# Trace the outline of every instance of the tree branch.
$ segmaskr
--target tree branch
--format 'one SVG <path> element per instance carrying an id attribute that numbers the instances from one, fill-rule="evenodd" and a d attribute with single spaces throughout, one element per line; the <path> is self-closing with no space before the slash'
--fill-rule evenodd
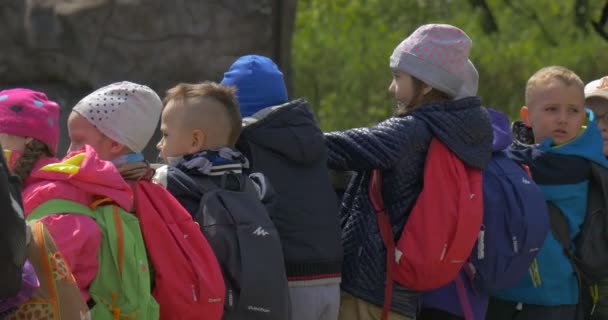
<path id="1" fill-rule="evenodd" d="M 591 22 L 596 32 L 602 37 L 606 40 L 608 41 L 608 33 L 604 30 L 606 25 L 608 21 L 608 1 L 606 1 L 605 5 L 604 5 L 600 19 L 598 22 L 593 21 Z"/>
<path id="2" fill-rule="evenodd" d="M 539 17 L 536 11 L 528 7 L 523 7 L 524 5 L 520 3 L 516 6 L 511 0 L 505 0 L 505 3 L 513 10 L 526 17 L 536 23 L 545 37 L 548 43 L 552 46 L 557 46 L 558 43 L 553 37 L 549 31 L 545 26 Z M 518 6 L 521 5 L 521 7 Z"/>
<path id="3" fill-rule="evenodd" d="M 497 22 L 489 6 L 485 0 L 469 0 L 473 8 L 480 8 L 483 13 L 483 29 L 487 34 L 496 33 L 499 31 Z"/>
<path id="4" fill-rule="evenodd" d="M 574 12 L 574 17 L 576 26 L 580 29 L 586 32 L 587 30 L 587 19 L 586 21 L 588 6 L 588 0 L 577 0 L 575 1 Z"/>

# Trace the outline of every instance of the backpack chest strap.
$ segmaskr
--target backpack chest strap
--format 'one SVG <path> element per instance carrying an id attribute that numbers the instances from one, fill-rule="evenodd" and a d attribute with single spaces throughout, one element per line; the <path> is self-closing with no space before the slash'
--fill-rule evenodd
<path id="1" fill-rule="evenodd" d="M 94 219 L 94 215 L 91 208 L 73 201 L 60 199 L 55 199 L 44 202 L 40 205 L 30 212 L 26 219 L 27 221 L 31 221 L 41 219 L 50 215 L 67 213 L 80 214 L 88 216 Z M 95 206 L 95 208 L 101 204 L 101 203 L 93 203 Z"/>

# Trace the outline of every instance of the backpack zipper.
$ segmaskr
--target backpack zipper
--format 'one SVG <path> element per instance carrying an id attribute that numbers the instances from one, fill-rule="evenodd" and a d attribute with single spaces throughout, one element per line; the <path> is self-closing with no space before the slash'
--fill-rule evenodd
<path id="1" fill-rule="evenodd" d="M 529 271 L 531 278 L 533 286 L 536 288 L 542 285 L 542 282 L 539 270 L 538 263 L 537 259 L 535 258 L 530 266 Z"/>

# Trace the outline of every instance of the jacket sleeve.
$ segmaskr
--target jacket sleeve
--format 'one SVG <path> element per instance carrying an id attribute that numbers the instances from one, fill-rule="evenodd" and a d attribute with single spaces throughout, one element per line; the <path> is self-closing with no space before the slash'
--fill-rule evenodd
<path id="1" fill-rule="evenodd" d="M 95 277 L 99 268 L 98 254 L 101 244 L 101 230 L 95 221 L 91 218 L 86 216 L 75 214 L 59 214 L 46 217 L 40 220 L 48 229 L 57 247 L 67 262 L 86 302 L 89 298 L 88 289 Z"/>
<path id="2" fill-rule="evenodd" d="M 0 152 L 0 203 L 3 209 L 0 219 L 0 299 L 3 299 L 15 296 L 19 291 L 21 286 L 22 270 L 26 255 L 26 230 L 22 205 L 20 185 L 18 179 L 10 174 L 3 155 Z"/>
<path id="3" fill-rule="evenodd" d="M 394 166 L 397 161 L 415 152 L 416 143 L 418 143 L 426 137 L 430 138 L 431 135 L 428 128 L 422 121 L 410 116 L 390 118 L 371 128 L 358 128 L 340 132 L 325 133 L 325 140 L 328 151 L 328 164 L 330 168 L 338 170 L 345 170 L 361 171 L 375 169 L 388 169 Z"/>

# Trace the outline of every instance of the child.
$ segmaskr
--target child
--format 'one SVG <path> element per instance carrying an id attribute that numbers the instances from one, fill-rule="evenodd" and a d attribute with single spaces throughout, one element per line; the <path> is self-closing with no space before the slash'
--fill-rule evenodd
<path id="1" fill-rule="evenodd" d="M 198 84 L 179 84 L 168 91 L 161 119 L 162 140 L 157 145 L 161 157 L 169 166 L 158 170 L 158 180 L 171 192 L 199 223 L 214 250 L 222 269 L 227 291 L 226 305 L 223 319 L 243 319 L 256 318 L 256 311 L 266 310 L 265 319 L 288 319 L 289 304 L 287 284 L 280 242 L 268 213 L 261 201 L 269 200 L 269 186 L 261 174 L 257 173 L 255 181 L 243 173 L 248 167 L 248 160 L 233 147 L 241 131 L 241 119 L 234 89 L 210 82 Z M 245 255 L 250 250 L 256 255 Z M 255 299 L 250 295 L 255 292 Z"/>
<path id="2" fill-rule="evenodd" d="M 473 97 L 464 84 L 471 41 L 463 31 L 450 25 L 432 24 L 422 26 L 397 46 L 390 59 L 393 80 L 389 89 L 394 93 L 397 103 L 396 115 L 371 128 L 361 128 L 338 132 L 326 133 L 325 138 L 329 153 L 329 166 L 335 169 L 357 171 L 344 197 L 341 213 L 344 259 L 340 319 L 379 319 L 383 303 L 386 274 L 386 251 L 378 229 L 375 210 L 371 206 L 368 191 L 370 172 L 374 169 L 381 169 L 383 177 L 384 202 L 396 236 L 401 233 L 409 214 L 422 188 L 423 169 L 427 150 L 432 138 L 437 138 L 465 163 L 473 167 L 483 169 L 492 154 L 492 129 L 487 112 L 482 108 L 479 98 Z M 394 284 L 390 319 L 412 319 L 416 317 L 419 300 L 419 293 Z"/>
<path id="3" fill-rule="evenodd" d="M 58 161 L 54 156 L 59 136 L 58 118 L 59 106 L 50 100 L 42 93 L 24 89 L 13 89 L 0 92 L 0 138 L 11 169 L 23 182 L 23 193 L 24 211 L 26 218 L 34 208 L 50 199 L 63 199 L 75 201 L 88 206 L 98 196 L 109 196 L 128 208 L 131 203 L 131 195 L 125 184 L 120 184 L 120 176 L 113 168 L 97 160 L 93 152 L 86 153 L 86 160 L 77 175 L 54 171 L 53 163 Z M 89 298 L 88 287 L 98 271 L 97 253 L 101 239 L 101 232 L 92 219 L 81 215 L 62 214 L 49 216 L 41 220 L 44 225 L 33 224 L 32 229 L 33 233 L 28 253 L 43 288 L 34 293 L 35 300 L 44 299 L 48 303 L 41 306 L 42 312 L 54 318 L 71 317 L 80 318 L 80 312 L 86 313 L 86 307 L 82 301 Z M 81 297 L 70 296 L 70 301 L 64 300 L 62 288 L 70 285 L 76 283 L 81 290 Z M 65 307 L 71 307 L 72 316 L 67 315 Z M 40 257 L 36 254 L 41 250 L 49 253 Z M 107 186 L 101 193 L 97 189 L 103 185 Z M 61 253 L 57 253 L 51 235 Z M 55 293 L 49 290 L 53 288 L 60 290 Z M 73 270 L 73 277 L 69 269 Z"/>
<path id="4" fill-rule="evenodd" d="M 601 132 L 604 143 L 604 153 L 608 158 L 608 76 L 591 82 L 586 85 L 584 90 L 585 92 L 585 104 L 594 111 L 594 118 Z"/>
<path id="5" fill-rule="evenodd" d="M 587 116 L 584 106 L 584 85 L 580 78 L 572 71 L 558 66 L 550 66 L 537 71 L 528 81 L 526 89 L 526 106 L 522 107 L 521 114 L 525 127 L 531 128 L 534 145 L 529 145 L 530 139 L 515 144 L 510 148 L 509 156 L 516 161 L 529 167 L 533 178 L 545 195 L 545 199 L 559 208 L 567 218 L 571 240 L 577 237 L 586 215 L 588 183 L 591 172 L 590 161 L 605 167 L 608 163 L 602 152 L 603 143 L 597 126 L 591 121 L 586 128 Z M 516 287 L 502 291 L 490 302 L 487 319 L 575 319 L 579 300 L 579 284 L 573 267 L 553 233 L 550 232 L 530 269 L 530 275 L 523 278 Z"/>
<path id="6" fill-rule="evenodd" d="M 264 173 L 269 179 L 278 195 L 278 205 L 271 215 L 281 237 L 292 305 L 292 320 L 337 320 L 339 306 L 339 285 L 341 277 L 341 249 L 337 202 L 326 165 L 327 158 L 322 134 L 309 103 L 302 99 L 289 101 L 282 73 L 270 58 L 249 54 L 238 59 L 225 74 L 221 84 L 236 87 L 244 127 L 236 146 L 250 161 L 250 170 Z"/>

